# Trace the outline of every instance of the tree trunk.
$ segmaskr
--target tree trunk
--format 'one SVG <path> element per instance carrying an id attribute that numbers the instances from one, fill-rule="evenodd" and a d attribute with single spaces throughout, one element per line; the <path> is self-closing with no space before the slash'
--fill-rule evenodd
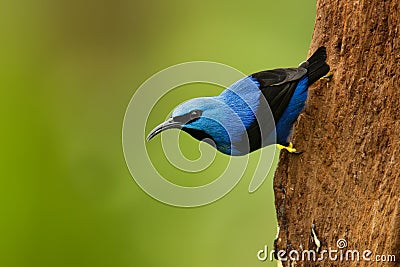
<path id="1" fill-rule="evenodd" d="M 400 266 L 400 187 L 400 36 L 400 0 L 380 1 L 339 1 L 327 0 L 317 2 L 317 14 L 310 54 L 322 45 L 327 47 L 328 60 L 333 76 L 331 81 L 320 80 L 310 89 L 307 107 L 300 116 L 294 128 L 292 140 L 296 148 L 304 153 L 299 156 L 282 151 L 274 180 L 275 202 L 280 230 L 278 238 L 275 243 L 275 250 L 283 250 L 288 253 L 282 255 L 289 257 L 290 251 L 297 250 L 301 256 L 294 266 Z M 302 251 L 316 248 L 315 242 L 310 238 L 312 223 L 322 244 L 320 250 L 338 250 L 331 258 L 325 253 L 323 261 L 304 260 L 301 255 Z M 376 255 L 384 255 L 387 260 L 394 259 L 389 255 L 394 255 L 396 262 L 377 263 Z M 359 250 L 359 261 L 351 260 L 350 250 Z M 348 245 L 342 248 L 343 244 L 337 244 L 338 239 L 345 239 Z M 292 266 L 293 262 L 288 258 L 288 262 L 283 262 L 283 266 Z M 369 260 L 363 259 L 363 252 Z M 296 258 L 296 253 L 292 253 L 292 258 Z M 321 257 L 321 253 L 317 253 L 316 258 Z M 365 250 L 372 251 L 370 256 Z M 339 258 L 334 260 L 335 254 Z"/>

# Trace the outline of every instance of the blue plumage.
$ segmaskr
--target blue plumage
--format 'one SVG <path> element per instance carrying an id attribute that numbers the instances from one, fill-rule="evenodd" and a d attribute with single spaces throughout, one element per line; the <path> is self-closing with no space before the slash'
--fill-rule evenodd
<path id="1" fill-rule="evenodd" d="M 188 133 L 197 139 L 213 143 L 220 152 L 230 155 L 243 155 L 268 145 L 273 144 L 287 145 L 293 124 L 303 109 L 308 96 L 308 86 L 329 72 L 329 67 L 326 63 L 326 51 L 324 47 L 320 47 L 311 57 L 297 68 L 276 69 L 255 73 L 238 81 L 226 89 L 219 96 L 197 98 L 189 100 L 176 107 L 170 119 L 156 127 L 148 136 L 148 140 L 164 130 L 171 128 L 178 128 Z"/>
<path id="2" fill-rule="evenodd" d="M 259 105 L 259 99 L 261 95 L 261 91 L 259 89 L 259 84 L 250 77 L 245 77 L 232 85 L 224 91 L 218 96 L 216 98 L 227 104 L 239 117 L 242 121 L 246 129 L 252 124 L 255 118 L 255 113 L 257 112 Z"/>
<path id="3" fill-rule="evenodd" d="M 276 130 L 277 142 L 279 144 L 286 144 L 289 136 L 291 132 L 292 127 L 298 116 L 305 107 L 305 101 L 307 100 L 308 92 L 308 77 L 306 76 L 300 80 L 288 105 L 282 116 L 276 126 Z"/>

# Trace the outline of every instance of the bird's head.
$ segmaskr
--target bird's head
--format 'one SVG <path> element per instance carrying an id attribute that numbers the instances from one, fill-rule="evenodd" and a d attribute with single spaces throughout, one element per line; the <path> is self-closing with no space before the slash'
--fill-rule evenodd
<path id="1" fill-rule="evenodd" d="M 227 154 L 231 154 L 231 149 L 232 139 L 238 134 L 238 130 L 240 127 L 244 128 L 240 119 L 231 108 L 217 97 L 203 97 L 189 100 L 177 106 L 173 111 L 171 117 L 164 122 L 154 128 L 147 137 L 148 141 L 163 131 L 169 129 L 179 129 L 185 131 L 193 137 L 201 141 L 204 141 L 215 146 L 220 152 Z"/>

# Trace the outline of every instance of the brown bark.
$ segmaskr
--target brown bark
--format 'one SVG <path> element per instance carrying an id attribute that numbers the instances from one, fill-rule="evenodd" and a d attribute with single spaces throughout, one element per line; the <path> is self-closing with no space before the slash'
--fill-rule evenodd
<path id="1" fill-rule="evenodd" d="M 379 263 L 372 261 L 332 261 L 325 258 L 323 262 L 303 261 L 296 262 L 296 266 L 400 266 L 400 178 L 400 7 L 399 0 L 381 1 L 339 1 L 327 0 L 317 2 L 317 15 L 310 53 L 322 45 L 327 46 L 328 60 L 333 76 L 331 82 L 321 80 L 311 89 L 306 109 L 300 116 L 295 126 L 292 139 L 296 148 L 305 153 L 297 155 L 282 152 L 274 180 L 275 202 L 280 230 L 279 237 L 276 242 L 276 250 L 289 250 L 316 249 L 310 238 L 311 226 L 314 222 L 323 249 L 337 249 L 337 239 L 344 238 L 348 243 L 347 249 L 357 250 L 361 253 L 368 249 L 374 253 L 369 257 L 374 260 L 376 254 L 395 255 L 397 262 L 387 263 Z M 292 262 L 284 262 L 283 266 L 291 266 Z"/>

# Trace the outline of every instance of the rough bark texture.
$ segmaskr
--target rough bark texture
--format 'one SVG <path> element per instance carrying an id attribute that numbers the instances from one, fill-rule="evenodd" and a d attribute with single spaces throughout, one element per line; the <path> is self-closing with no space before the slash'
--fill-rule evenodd
<path id="1" fill-rule="evenodd" d="M 311 226 L 314 222 L 323 249 L 337 249 L 337 239 L 344 238 L 348 245 L 342 251 L 357 249 L 360 253 L 360 261 L 329 260 L 327 254 L 324 261 L 297 261 L 294 266 L 400 266 L 400 178 L 400 7 L 399 0 L 381 1 L 340 1 L 326 0 L 317 2 L 317 14 L 310 54 L 323 44 L 327 47 L 328 60 L 333 76 L 331 81 L 319 81 L 310 91 L 307 107 L 298 120 L 295 126 L 292 139 L 296 148 L 305 153 L 297 155 L 282 152 L 274 181 L 275 199 L 280 232 L 276 244 L 276 249 L 290 251 L 294 248 L 300 252 L 305 249 L 317 249 L 310 238 Z M 377 263 L 374 258 L 376 254 L 395 255 L 397 261 L 390 263 Z M 370 262 L 362 260 L 362 252 L 367 249 L 373 252 Z M 292 266 L 290 260 L 283 266 Z"/>

